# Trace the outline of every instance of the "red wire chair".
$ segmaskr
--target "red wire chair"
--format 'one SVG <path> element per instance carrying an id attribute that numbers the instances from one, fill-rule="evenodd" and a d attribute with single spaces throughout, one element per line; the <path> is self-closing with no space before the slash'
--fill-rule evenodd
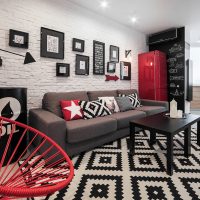
<path id="1" fill-rule="evenodd" d="M 11 130 L 9 135 L 7 135 L 7 139 L 4 149 L 0 148 L 1 155 L 0 160 L 0 199 L 15 199 L 24 197 L 28 197 L 45 196 L 50 195 L 68 185 L 72 179 L 74 174 L 74 169 L 71 161 L 68 156 L 62 148 L 51 139 L 41 132 L 33 128 L 21 123 L 2 117 L 0 117 L 0 142 L 3 137 L 2 135 L 5 124 L 11 124 Z M 22 143 L 27 136 L 29 136 L 29 141 L 22 150 L 22 149 L 18 152 Z M 14 143 L 14 147 L 10 147 L 13 146 L 13 138 L 17 139 L 16 138 L 16 134 L 18 134 L 18 140 Z M 39 140 L 40 142 L 38 146 L 34 146 L 34 141 Z M 21 129 L 20 133 L 15 130 Z"/>

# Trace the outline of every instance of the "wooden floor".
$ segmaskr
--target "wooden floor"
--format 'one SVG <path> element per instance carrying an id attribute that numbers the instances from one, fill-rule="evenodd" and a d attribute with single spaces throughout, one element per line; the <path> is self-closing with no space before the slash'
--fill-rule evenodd
<path id="1" fill-rule="evenodd" d="M 191 103 L 191 109 L 194 110 L 200 110 L 200 86 L 194 86 L 193 89 L 193 101 Z"/>

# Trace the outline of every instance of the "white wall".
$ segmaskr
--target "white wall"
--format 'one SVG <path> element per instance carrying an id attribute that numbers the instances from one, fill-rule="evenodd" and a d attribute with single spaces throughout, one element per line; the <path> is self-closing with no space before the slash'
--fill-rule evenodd
<path id="1" fill-rule="evenodd" d="M 137 54 L 147 50 L 145 43 L 145 35 L 139 32 L 130 29 L 122 25 L 98 15 L 90 11 L 73 4 L 65 0 L 1 0 L 0 11 L 0 48 L 8 50 L 25 55 L 26 50 L 18 48 L 8 47 L 9 29 L 15 29 L 29 33 L 29 50 L 37 62 L 23 66 L 23 58 L 0 51 L 0 55 L 3 60 L 3 65 L 0 69 L 0 86 L 3 87 L 9 86 L 14 87 L 28 87 L 28 107 L 31 108 L 40 106 L 43 94 L 50 91 L 67 91 L 116 89 L 119 88 L 123 89 L 136 88 L 138 83 Z M 124 55 L 125 49 L 132 49 L 132 81 L 113 81 L 105 82 L 105 76 L 93 75 L 93 39 L 106 43 L 106 63 L 109 59 L 109 45 L 115 45 L 120 47 L 120 60 L 125 60 Z M 60 60 L 40 57 L 40 27 L 44 27 L 60 31 L 65 33 L 65 60 Z M 82 54 L 90 56 L 90 76 L 83 76 L 75 75 L 75 54 L 72 50 L 72 38 L 77 38 L 85 40 L 85 52 Z M 70 68 L 71 74 L 69 78 L 56 77 L 56 62 L 63 62 L 70 63 Z M 117 71 L 116 73 L 119 77 L 119 64 L 117 64 Z"/>
<path id="2" fill-rule="evenodd" d="M 190 59 L 192 60 L 193 66 L 193 85 L 196 86 L 200 86 L 200 47 L 191 47 L 190 52 Z"/>

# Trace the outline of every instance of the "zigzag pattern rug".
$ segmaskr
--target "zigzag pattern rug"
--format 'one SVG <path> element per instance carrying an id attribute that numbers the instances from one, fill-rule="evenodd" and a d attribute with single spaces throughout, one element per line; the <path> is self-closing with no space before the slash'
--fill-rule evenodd
<path id="1" fill-rule="evenodd" d="M 197 144 L 196 133 L 196 129 L 192 127 L 192 154 L 188 159 L 183 156 L 183 134 L 182 132 L 177 135 L 174 140 L 174 173 L 171 177 L 166 174 L 166 160 L 165 156 L 166 152 L 166 137 L 157 134 L 157 144 L 152 147 L 148 144 L 149 133 L 148 131 L 140 132 L 136 138 L 136 155 L 132 157 L 128 155 L 129 149 L 129 137 L 121 139 L 103 146 L 95 149 L 89 152 L 83 153 L 73 159 L 75 170 L 75 176 L 70 185 L 49 197 L 34 198 L 34 200 L 40 200 L 44 199 L 49 200 L 120 200 L 171 200 L 196 200 L 200 199 L 200 148 Z"/>

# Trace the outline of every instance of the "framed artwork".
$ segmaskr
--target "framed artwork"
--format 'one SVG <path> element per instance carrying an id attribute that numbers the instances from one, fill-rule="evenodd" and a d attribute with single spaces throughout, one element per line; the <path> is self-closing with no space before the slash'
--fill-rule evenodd
<path id="1" fill-rule="evenodd" d="M 119 61 L 119 47 L 111 45 L 110 46 L 110 62 L 114 62 L 118 63 Z"/>
<path id="2" fill-rule="evenodd" d="M 120 65 L 120 80 L 131 80 L 131 63 L 129 62 L 122 62 L 121 60 Z"/>
<path id="3" fill-rule="evenodd" d="M 116 63 L 114 62 L 108 62 L 107 65 L 107 72 L 110 73 L 115 73 L 116 67 Z"/>
<path id="4" fill-rule="evenodd" d="M 64 33 L 42 27 L 41 30 L 41 57 L 53 58 L 58 59 L 64 59 Z"/>
<path id="5" fill-rule="evenodd" d="M 105 43 L 104 43 L 97 41 L 94 40 L 93 43 L 93 74 L 98 75 L 104 75 L 105 73 Z"/>
<path id="6" fill-rule="evenodd" d="M 84 40 L 73 38 L 72 43 L 72 50 L 75 51 L 80 52 L 84 52 L 85 42 Z"/>
<path id="7" fill-rule="evenodd" d="M 29 37 L 29 33 L 27 33 L 11 29 L 9 31 L 9 46 L 23 48 L 28 49 Z"/>
<path id="8" fill-rule="evenodd" d="M 65 63 L 56 63 L 56 76 L 67 77 L 71 76 L 70 75 L 70 65 Z"/>
<path id="9" fill-rule="evenodd" d="M 89 56 L 79 55 L 77 53 L 76 57 L 76 61 L 75 74 L 78 75 L 89 75 Z"/>

